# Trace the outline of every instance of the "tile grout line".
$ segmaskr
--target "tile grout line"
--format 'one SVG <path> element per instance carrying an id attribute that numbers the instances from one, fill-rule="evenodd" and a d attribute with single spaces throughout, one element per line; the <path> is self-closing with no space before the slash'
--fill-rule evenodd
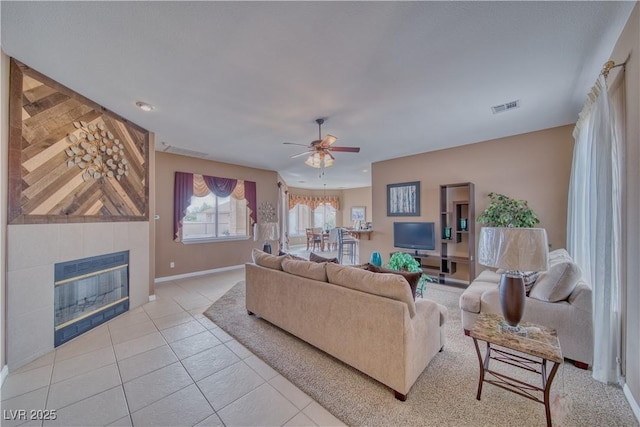
<path id="1" fill-rule="evenodd" d="M 313 398 L 303 409 L 299 409 L 295 404 L 275 387 L 269 382 L 272 380 L 265 379 L 262 375 L 246 362 L 246 358 L 243 358 L 239 355 L 231 348 L 226 343 L 229 342 L 234 341 L 241 345 L 237 340 L 229 335 L 233 339 L 226 342 L 221 341 L 223 345 L 240 359 L 238 363 L 242 362 L 257 375 L 265 381 L 257 387 L 224 406 L 224 407 L 219 410 L 222 410 L 242 398 L 243 398 L 249 394 L 265 384 L 269 386 L 274 390 L 295 408 L 297 411 L 291 418 L 285 421 L 282 425 L 286 424 L 286 423 L 297 416 L 301 413 L 311 420 L 313 423 L 317 425 L 310 417 L 303 413 L 304 408 L 305 409 L 314 402 Z M 262 362 L 269 366 L 269 365 L 256 355 L 244 346 L 241 346 L 244 348 L 253 356 Z M 215 326 L 221 330 L 226 333 L 226 331 L 222 330 L 218 325 L 212 322 Z M 212 373 L 206 377 L 200 380 L 202 380 L 216 373 Z M 281 376 L 281 374 L 274 370 L 277 374 Z M 223 422 L 218 414 L 218 418 Z M 196 385 L 199 389 L 199 387 L 196 381 Z M 214 412 L 218 413 L 214 408 Z M 213 300 L 212 304 L 215 302 Z M 294 387 L 298 387 L 294 385 Z M 204 393 L 200 392 L 204 395 Z"/>
<path id="2" fill-rule="evenodd" d="M 115 349 L 115 346 L 111 335 L 111 331 L 108 327 L 109 339 L 111 343 L 111 347 L 114 355 L 115 361 L 116 366 L 120 380 L 120 386 L 125 399 L 124 399 L 128 416 L 132 426 L 133 426 L 133 421 L 131 412 L 126 392 L 124 387 L 124 383 L 120 369 L 119 363 Z M 118 421 L 117 419 L 113 422 Z"/>
<path id="3" fill-rule="evenodd" d="M 173 353 L 176 358 L 183 368 L 198 390 L 205 400 L 213 412 L 220 421 L 221 422 L 226 426 L 226 424 L 222 420 L 215 409 L 205 395 L 200 387 L 197 382 L 189 372 L 185 365 L 182 363 L 182 359 L 177 355 L 175 351 L 171 346 L 172 345 L 168 344 L 170 349 Z M 199 421 L 195 425 L 205 420 L 211 416 L 212 415 L 210 415 Z M 224 345 L 225 344 L 221 341 L 222 344 Z M 209 350 L 210 349 L 206 349 L 205 351 Z M 185 339 L 188 338 L 190 337 L 186 337 Z M 174 299 L 170 297 L 172 300 Z M 193 318 L 192 314 L 191 317 Z M 209 376 L 205 377 L 206 378 Z"/>

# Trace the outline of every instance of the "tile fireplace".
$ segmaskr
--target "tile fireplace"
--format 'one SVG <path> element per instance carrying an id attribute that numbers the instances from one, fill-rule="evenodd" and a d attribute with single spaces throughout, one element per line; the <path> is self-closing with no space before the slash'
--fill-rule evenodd
<path id="1" fill-rule="evenodd" d="M 54 343 L 56 347 L 97 326 L 113 318 L 129 309 L 129 251 L 113 253 L 75 260 L 55 264 L 54 291 Z"/>

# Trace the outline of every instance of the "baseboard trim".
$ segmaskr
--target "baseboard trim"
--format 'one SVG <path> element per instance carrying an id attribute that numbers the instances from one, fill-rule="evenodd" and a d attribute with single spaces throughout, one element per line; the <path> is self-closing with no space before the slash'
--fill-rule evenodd
<path id="1" fill-rule="evenodd" d="M 182 274 L 178 275 L 155 278 L 154 283 L 159 283 L 187 278 L 200 276 L 209 274 L 235 270 L 239 269 L 244 268 L 244 264 L 239 265 L 224 267 L 208 270 L 194 272 Z"/>
<path id="2" fill-rule="evenodd" d="M 629 403 L 634 414 L 639 423 L 640 421 L 640 407 L 634 398 L 627 384 L 625 383 L 624 387 L 623 385 L 623 390 L 626 398 Z"/>
<path id="3" fill-rule="evenodd" d="M 0 387 L 3 385 L 6 378 L 8 374 L 8 366 L 5 364 L 2 368 L 0 372 Z"/>

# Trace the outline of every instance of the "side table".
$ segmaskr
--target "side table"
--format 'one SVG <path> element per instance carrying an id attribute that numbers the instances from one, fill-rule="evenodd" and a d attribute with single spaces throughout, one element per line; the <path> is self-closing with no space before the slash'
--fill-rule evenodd
<path id="1" fill-rule="evenodd" d="M 519 325 L 526 330 L 526 335 L 501 330 L 499 326 L 505 320 L 500 315 L 480 313 L 469 334 L 473 339 L 480 367 L 480 375 L 476 400 L 481 398 L 483 381 L 543 404 L 545 408 L 547 426 L 551 427 L 550 400 L 550 388 L 559 366 L 563 363 L 563 359 L 556 331 L 539 325 L 523 322 Z M 490 360 L 504 363 L 540 375 L 542 387 L 515 379 L 490 368 Z M 486 350 L 484 360 L 478 344 L 478 340 L 486 342 Z M 547 375 L 547 362 L 552 362 L 551 372 Z M 507 350 L 512 350 L 523 354 L 516 354 Z"/>

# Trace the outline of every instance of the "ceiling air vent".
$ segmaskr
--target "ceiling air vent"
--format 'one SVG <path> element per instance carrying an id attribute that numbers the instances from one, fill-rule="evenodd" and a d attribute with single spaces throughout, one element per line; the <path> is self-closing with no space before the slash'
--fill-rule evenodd
<path id="1" fill-rule="evenodd" d="M 169 145 L 165 142 L 161 142 L 164 148 L 160 151 L 174 154 L 197 158 L 208 159 L 210 154 L 195 151 L 177 147 Z"/>
<path id="2" fill-rule="evenodd" d="M 520 100 L 516 100 L 507 103 L 491 107 L 493 114 L 495 114 L 503 112 L 514 109 L 519 108 L 520 104 Z"/>

